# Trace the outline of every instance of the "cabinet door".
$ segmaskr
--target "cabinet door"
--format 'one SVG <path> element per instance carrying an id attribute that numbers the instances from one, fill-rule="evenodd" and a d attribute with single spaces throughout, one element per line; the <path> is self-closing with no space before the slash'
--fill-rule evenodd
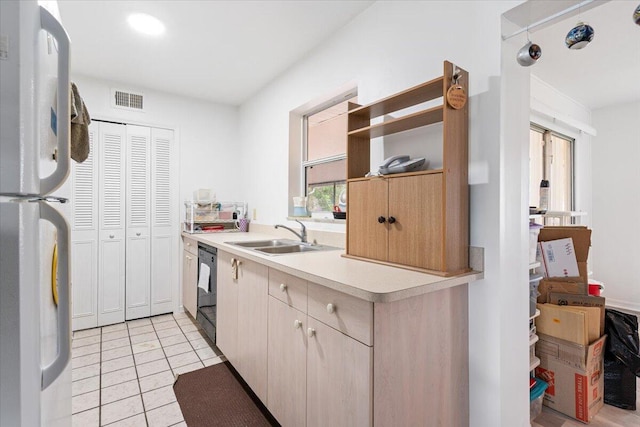
<path id="1" fill-rule="evenodd" d="M 233 279 L 232 270 L 232 257 L 228 252 L 218 251 L 217 278 L 217 314 L 216 345 L 223 353 L 230 362 L 237 368 L 238 357 L 237 352 L 238 326 L 238 281 Z"/>
<path id="2" fill-rule="evenodd" d="M 242 259 L 239 267 L 238 306 L 238 319 L 237 324 L 238 340 L 237 344 L 238 360 L 236 368 L 247 383 L 264 404 L 266 403 L 267 391 L 267 325 L 268 295 L 268 268 L 264 265 Z"/>
<path id="3" fill-rule="evenodd" d="M 100 122 L 93 122 L 89 127 L 89 139 L 90 149 L 88 158 L 82 163 L 72 162 L 71 176 L 72 186 L 72 195 L 71 199 L 72 213 L 69 217 L 71 221 L 71 248 L 72 316 L 73 330 L 92 328 L 98 326 L 98 233 L 99 229 L 98 218 L 98 172 L 99 156 L 96 150 L 99 133 Z"/>
<path id="4" fill-rule="evenodd" d="M 307 325 L 307 315 L 272 297 L 269 297 L 268 324 L 268 378 L 267 407 L 282 426 L 286 427 L 304 426 L 306 421 L 306 392 L 307 388 L 306 377 L 307 341 L 306 331 Z"/>
<path id="5" fill-rule="evenodd" d="M 183 273 L 182 290 L 183 308 L 187 311 L 195 318 L 197 314 L 197 258 L 185 249 L 183 252 Z"/>
<path id="6" fill-rule="evenodd" d="M 98 285 L 98 326 L 124 321 L 125 307 L 125 198 L 125 126 L 108 123 L 101 123 L 99 134 L 99 154 L 101 158 L 99 180 L 99 237 L 100 241 L 98 271 L 99 276 Z"/>
<path id="7" fill-rule="evenodd" d="M 372 369 L 373 349 L 308 316 L 308 327 L 315 331 L 308 341 L 307 364 L 307 427 L 318 426 L 372 426 Z"/>
<path id="8" fill-rule="evenodd" d="M 150 268 L 151 260 L 149 199 L 150 177 L 150 128 L 146 127 L 127 125 L 126 149 L 127 157 L 126 180 L 127 207 L 126 222 L 126 312 L 124 317 L 128 320 L 150 316 Z"/>
<path id="9" fill-rule="evenodd" d="M 177 261 L 179 256 L 177 239 L 175 231 L 177 227 L 177 204 L 172 202 L 175 198 L 177 177 L 174 166 L 176 149 L 173 139 L 173 130 L 152 128 L 151 133 L 151 191 L 150 195 L 151 221 L 151 314 L 154 315 L 173 311 L 173 299 L 174 289 L 177 293 L 178 270 Z"/>
<path id="10" fill-rule="evenodd" d="M 394 178 L 389 179 L 389 216 L 395 219 L 394 223 L 390 224 L 389 239 L 389 261 L 395 263 L 428 269 L 443 270 L 442 173 Z"/>
<path id="11" fill-rule="evenodd" d="M 373 179 L 353 182 L 348 183 L 348 219 L 347 224 L 348 230 L 347 253 L 354 256 L 359 256 L 372 259 L 386 261 L 388 257 L 388 224 L 386 220 L 388 213 L 388 185 L 385 179 Z M 383 217 L 386 222 L 380 223 L 378 217 Z"/>

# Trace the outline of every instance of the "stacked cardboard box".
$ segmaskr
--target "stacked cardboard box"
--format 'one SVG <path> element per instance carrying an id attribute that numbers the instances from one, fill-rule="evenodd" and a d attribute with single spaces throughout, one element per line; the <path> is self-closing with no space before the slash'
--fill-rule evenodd
<path id="1" fill-rule="evenodd" d="M 550 383 L 542 403 L 547 406 L 583 422 L 588 423 L 603 405 L 604 381 L 603 358 L 605 341 L 604 330 L 604 298 L 588 296 L 588 276 L 587 261 L 590 245 L 591 231 L 585 227 L 572 226 L 568 227 L 546 227 L 540 230 L 539 239 L 541 251 L 546 250 L 547 259 L 542 260 L 547 273 L 553 271 L 565 277 L 552 277 L 548 274 L 539 284 L 538 308 L 542 311 L 536 323 L 539 339 L 536 345 L 536 354 L 541 360 L 540 366 L 536 368 L 536 376 Z M 563 265 L 549 265 L 559 262 Z"/>

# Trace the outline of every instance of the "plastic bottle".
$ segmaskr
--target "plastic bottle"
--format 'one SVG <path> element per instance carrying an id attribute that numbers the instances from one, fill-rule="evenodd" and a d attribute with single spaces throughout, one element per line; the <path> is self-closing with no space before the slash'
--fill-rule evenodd
<path id="1" fill-rule="evenodd" d="M 547 180 L 542 180 L 540 184 L 540 192 L 539 209 L 544 211 L 548 210 L 549 198 L 549 181 Z"/>

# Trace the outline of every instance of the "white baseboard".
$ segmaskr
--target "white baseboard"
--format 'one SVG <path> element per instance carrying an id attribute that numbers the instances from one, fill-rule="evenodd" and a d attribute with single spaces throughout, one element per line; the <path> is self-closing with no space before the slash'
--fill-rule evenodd
<path id="1" fill-rule="evenodd" d="M 618 308 L 629 311 L 640 312 L 640 303 L 631 302 L 622 300 L 612 299 L 605 296 L 607 295 L 603 295 L 606 299 L 606 306 L 613 308 Z"/>

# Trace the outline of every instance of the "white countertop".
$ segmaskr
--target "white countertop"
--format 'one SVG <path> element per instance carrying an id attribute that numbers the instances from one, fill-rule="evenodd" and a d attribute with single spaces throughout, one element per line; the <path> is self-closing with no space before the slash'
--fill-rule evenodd
<path id="1" fill-rule="evenodd" d="M 271 235 L 253 232 L 237 233 L 210 233 L 196 234 L 182 233 L 187 237 L 227 252 L 324 286 L 372 302 L 391 302 L 472 282 L 483 278 L 483 273 L 475 271 L 460 275 L 448 277 L 443 277 L 395 267 L 343 257 L 344 249 L 318 251 L 271 256 L 249 249 L 227 244 L 225 242 L 260 240 L 276 238 Z"/>

